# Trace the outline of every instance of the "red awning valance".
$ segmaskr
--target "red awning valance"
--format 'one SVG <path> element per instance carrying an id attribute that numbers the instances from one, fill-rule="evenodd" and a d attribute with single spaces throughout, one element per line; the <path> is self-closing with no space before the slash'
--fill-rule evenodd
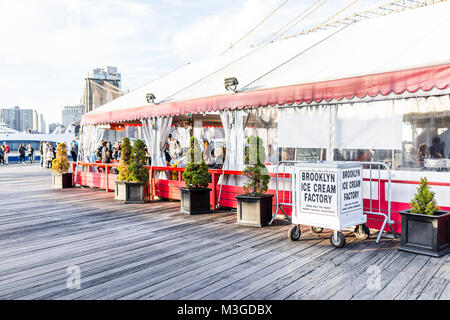
<path id="1" fill-rule="evenodd" d="M 344 98 L 351 99 L 356 97 L 363 98 L 367 96 L 374 97 L 380 94 L 385 96 L 391 93 L 400 94 L 406 92 L 413 93 L 419 90 L 428 91 L 434 88 L 442 90 L 447 88 L 450 84 L 450 64 L 397 71 L 349 78 L 319 82 L 236 93 L 154 105 L 149 105 L 133 108 L 100 113 L 90 113 L 83 116 L 83 124 L 102 124 L 137 120 L 151 117 L 168 116 L 216 111 L 222 110 L 272 106 L 306 102 L 306 103 L 336 100 L 340 100 Z"/>

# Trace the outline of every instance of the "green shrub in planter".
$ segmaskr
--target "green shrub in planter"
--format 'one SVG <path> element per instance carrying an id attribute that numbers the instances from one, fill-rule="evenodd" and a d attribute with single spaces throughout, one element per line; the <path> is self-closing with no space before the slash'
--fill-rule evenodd
<path id="1" fill-rule="evenodd" d="M 191 137 L 190 142 L 190 147 L 187 154 L 187 165 L 185 170 L 182 175 L 186 188 L 180 188 L 181 194 L 181 206 L 180 211 L 185 214 L 202 214 L 211 212 L 210 205 L 210 193 L 211 189 L 207 188 L 210 181 L 210 176 L 208 168 L 203 158 L 203 154 L 199 144 L 195 137 Z"/>
<path id="2" fill-rule="evenodd" d="M 68 172 L 70 167 L 67 154 L 66 145 L 64 142 L 58 144 L 56 154 L 56 158 L 52 161 L 52 165 L 51 170 L 55 172 L 52 175 L 52 186 L 54 189 L 58 189 L 71 188 L 73 185 L 72 178 L 73 180 L 72 173 Z"/>
<path id="3" fill-rule="evenodd" d="M 421 178 L 420 186 L 418 188 L 413 200 L 410 203 L 412 208 L 410 212 L 413 213 L 430 215 L 434 215 L 439 209 L 436 204 L 436 200 L 434 199 L 435 193 L 430 190 L 426 176 L 425 178 Z"/>
<path id="4" fill-rule="evenodd" d="M 265 158 L 265 150 L 262 139 L 256 136 L 250 136 L 247 140 L 247 145 L 245 149 L 245 162 L 247 165 L 243 173 L 248 180 L 243 187 L 244 191 L 244 195 L 240 195 L 236 196 L 237 202 L 237 223 L 241 225 L 261 227 L 265 226 L 270 220 L 272 213 L 272 194 L 264 194 L 267 192 L 270 179 L 267 168 L 264 164 Z"/>
<path id="5" fill-rule="evenodd" d="M 265 154 L 265 149 L 263 145 L 263 141 L 260 137 L 254 136 L 250 136 L 247 140 L 247 146 L 245 150 L 245 163 L 248 164 L 243 172 L 243 174 L 247 177 L 248 181 L 243 187 L 245 195 L 260 196 L 265 193 L 268 189 L 268 184 L 270 180 L 267 169 L 264 163 L 266 157 Z"/>
<path id="6" fill-rule="evenodd" d="M 207 188 L 210 180 L 210 173 L 209 175 L 208 167 L 203 159 L 203 155 L 198 142 L 196 138 L 191 136 L 190 143 L 190 147 L 187 153 L 187 165 L 185 170 L 182 175 L 184 181 L 187 188 Z"/>
<path id="7" fill-rule="evenodd" d="M 128 137 L 124 137 L 122 141 L 121 148 L 121 156 L 118 168 L 119 173 L 118 180 L 123 181 L 129 181 L 130 179 L 130 175 L 128 167 L 130 163 L 131 154 L 132 150 L 130 141 Z"/>
<path id="8" fill-rule="evenodd" d="M 149 181 L 149 173 L 146 167 L 145 151 L 146 145 L 142 140 L 139 139 L 134 142 L 131 153 L 130 162 L 128 166 L 129 176 L 129 181 L 133 182 L 142 183 Z"/>
<path id="9" fill-rule="evenodd" d="M 401 217 L 401 241 L 399 250 L 436 257 L 442 256 L 450 252 L 450 212 L 443 211 L 436 205 L 435 194 L 430 189 L 428 182 L 426 178 L 421 178 L 421 182 L 413 199 L 410 203 L 411 209 L 400 211 Z"/>
<path id="10" fill-rule="evenodd" d="M 121 160 L 118 168 L 119 172 L 118 182 L 116 180 L 115 199 L 118 200 L 123 200 L 127 203 L 145 203 L 146 183 L 149 179 L 149 174 L 145 164 L 145 152 L 146 144 L 141 140 L 136 140 L 132 148 L 128 138 L 124 138 L 122 143 L 121 152 Z"/>

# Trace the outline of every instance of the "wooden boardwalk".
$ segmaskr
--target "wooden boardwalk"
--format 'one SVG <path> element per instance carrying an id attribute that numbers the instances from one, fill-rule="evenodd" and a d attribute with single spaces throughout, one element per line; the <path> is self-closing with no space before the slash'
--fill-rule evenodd
<path id="1" fill-rule="evenodd" d="M 385 238 L 377 245 L 373 236 L 368 240 L 361 242 L 348 233 L 346 248 L 336 249 L 330 246 L 327 232 L 320 235 L 312 234 L 307 227 L 302 229 L 302 241 L 292 242 L 287 239 L 288 224 L 278 219 L 274 226 L 258 229 L 235 225 L 235 214 L 224 212 L 198 216 L 186 216 L 178 212 L 180 203 L 162 201 L 139 205 L 126 205 L 113 200 L 113 194 L 98 190 L 76 188 L 63 190 L 52 190 L 50 172 L 37 166 L 12 165 L 0 168 L 0 299 L 450 299 L 450 255 L 437 259 L 398 251 L 399 240 Z M 70 267 L 79 267 L 81 272 L 81 289 L 67 289 Z"/>

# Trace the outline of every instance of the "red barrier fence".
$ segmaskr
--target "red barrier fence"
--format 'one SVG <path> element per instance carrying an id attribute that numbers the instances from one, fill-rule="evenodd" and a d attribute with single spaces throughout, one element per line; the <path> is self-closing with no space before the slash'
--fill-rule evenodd
<path id="1" fill-rule="evenodd" d="M 170 199 L 180 200 L 180 192 L 179 188 L 185 186 L 182 175 L 185 168 L 163 167 L 149 167 L 149 193 L 148 195 L 151 200 L 156 197 Z M 111 174 L 111 168 L 118 168 L 118 163 L 105 164 L 103 163 L 77 163 L 83 168 L 88 168 L 81 171 L 75 171 L 76 163 L 73 163 L 73 173 L 74 185 L 80 185 L 104 189 L 108 192 L 114 191 L 115 187 L 114 181 L 117 180 L 117 174 Z M 239 171 L 216 169 L 210 169 L 211 179 L 209 186 L 212 190 L 211 195 L 211 204 L 213 208 L 220 207 L 236 207 L 236 201 L 235 196 L 243 193 L 242 187 L 229 185 L 219 184 L 218 181 L 221 174 L 228 175 L 241 176 L 243 172 Z M 380 206 L 382 212 L 387 213 L 388 203 L 385 192 L 388 181 L 380 178 L 379 200 L 364 199 L 364 210 L 369 212 L 371 207 L 373 212 L 377 212 Z M 409 208 L 408 202 L 391 202 L 391 215 L 393 222 L 393 226 L 396 232 L 400 233 L 400 223 L 401 219 L 399 211 Z M 368 214 L 368 220 L 367 225 L 371 228 L 380 230 L 383 221 L 380 216 Z M 280 202 L 287 202 L 291 197 L 291 192 L 287 191 L 279 191 Z M 420 182 L 412 181 L 391 180 L 393 184 L 417 184 Z M 156 178 L 158 172 L 165 172 L 169 175 L 170 179 L 160 179 Z M 436 183 L 430 182 L 430 185 L 446 186 L 450 187 L 450 183 Z M 291 174 L 285 173 L 280 173 L 279 178 L 289 178 Z M 275 195 L 276 190 L 269 189 L 267 193 Z M 286 214 L 291 215 L 290 208 L 285 208 Z M 274 198 L 273 205 L 273 213 L 276 209 L 276 203 Z M 277 177 L 275 173 L 270 173 L 271 178 Z M 444 210 L 450 210 L 450 208 L 441 207 Z M 385 227 L 385 231 L 390 231 L 388 227 Z M 373 182 L 378 181 L 373 179 Z"/>

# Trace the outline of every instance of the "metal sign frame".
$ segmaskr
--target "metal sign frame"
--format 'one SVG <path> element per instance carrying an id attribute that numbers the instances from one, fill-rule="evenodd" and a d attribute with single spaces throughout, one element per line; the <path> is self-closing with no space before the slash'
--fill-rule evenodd
<path id="1" fill-rule="evenodd" d="M 391 218 L 391 170 L 384 162 L 355 162 L 363 166 L 363 170 L 369 170 L 369 175 L 368 179 L 370 200 L 369 201 L 369 208 L 363 208 L 363 213 L 367 215 L 368 214 L 377 215 L 383 217 L 383 222 L 377 237 L 376 243 L 379 243 L 382 233 L 387 223 L 394 237 L 398 237 L 392 225 L 393 222 Z M 316 164 L 320 163 L 327 164 L 332 164 L 337 162 L 317 161 L 280 161 L 276 167 L 276 210 L 269 223 L 270 226 L 280 211 L 282 212 L 291 225 L 292 219 L 287 214 L 283 207 L 291 207 L 294 211 L 294 199 L 296 198 L 295 189 L 293 186 L 295 179 L 295 174 L 292 172 L 286 172 L 286 167 L 294 166 L 297 164 Z M 383 212 L 380 199 L 381 181 L 381 171 L 382 169 L 386 170 L 387 176 L 387 212 Z M 372 196 L 374 191 L 373 183 L 377 183 L 378 208 L 374 208 Z M 283 171 L 280 175 L 280 166 L 283 166 Z M 283 178 L 281 189 L 280 186 L 280 178 Z M 287 184 L 289 186 L 289 190 L 285 189 Z M 373 174 L 378 170 L 378 174 Z M 348 164 L 352 162 L 344 162 Z M 288 197 L 284 197 L 287 193 Z"/>

